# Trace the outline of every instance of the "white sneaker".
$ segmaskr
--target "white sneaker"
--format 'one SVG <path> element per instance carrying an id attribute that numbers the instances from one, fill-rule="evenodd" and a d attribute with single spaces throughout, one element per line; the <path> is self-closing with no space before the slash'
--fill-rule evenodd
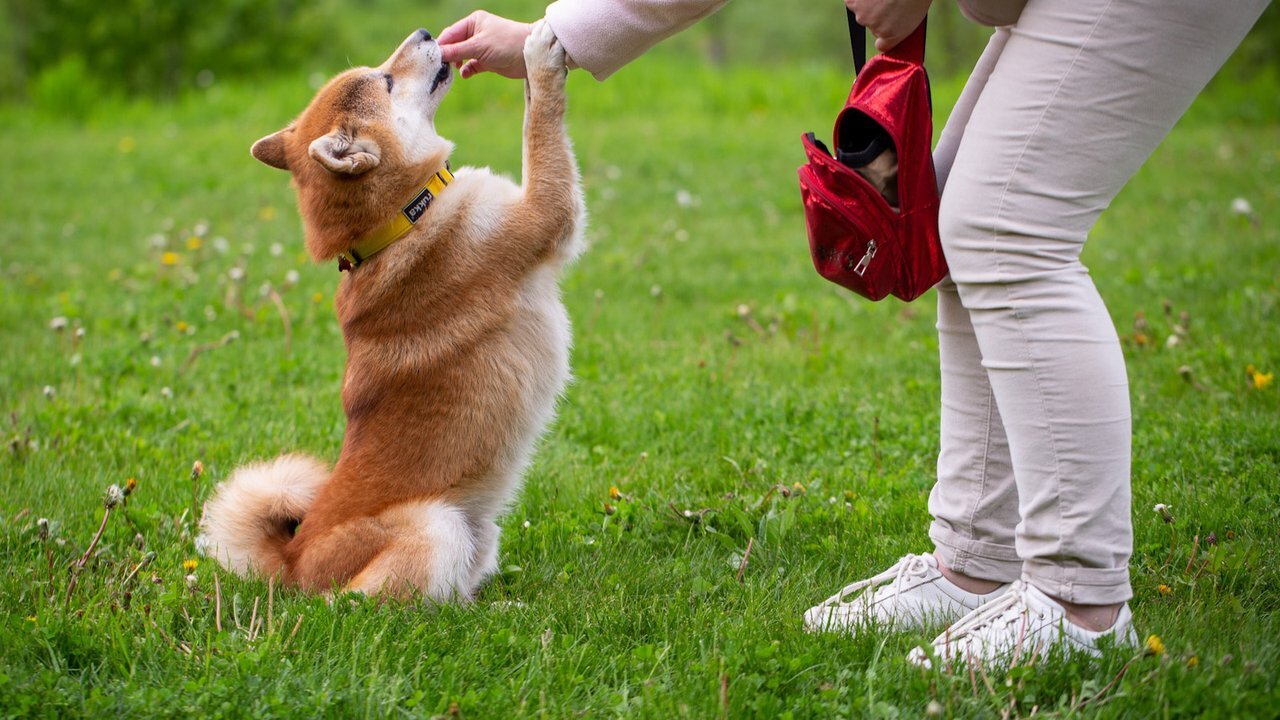
<path id="1" fill-rule="evenodd" d="M 878 625 L 900 630 L 926 630 L 951 623 L 1001 595 L 1010 586 L 1004 585 L 987 594 L 976 594 L 965 591 L 943 576 L 933 554 L 908 554 L 882 573 L 846 586 L 835 595 L 805 612 L 804 625 L 807 631 L 854 632 L 868 625 Z"/>
<path id="2" fill-rule="evenodd" d="M 1089 631 L 1069 621 L 1063 606 L 1030 584 L 1018 580 L 998 600 L 972 612 L 951 626 L 932 642 L 932 654 L 922 647 L 915 648 L 907 656 L 908 662 L 927 668 L 932 667 L 931 654 L 948 666 L 969 661 L 980 662 L 985 665 L 1000 664 L 1016 665 L 1021 660 L 1028 660 L 1056 649 L 1081 652 L 1094 657 L 1101 656 L 1100 641 L 1110 637 L 1115 646 L 1137 647 L 1137 636 L 1132 624 L 1132 614 L 1127 604 L 1122 607 L 1112 628 L 1099 632 Z"/>

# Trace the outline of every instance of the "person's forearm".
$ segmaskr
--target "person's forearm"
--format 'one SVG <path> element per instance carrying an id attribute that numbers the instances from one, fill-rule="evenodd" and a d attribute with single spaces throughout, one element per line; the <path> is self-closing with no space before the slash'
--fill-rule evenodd
<path id="1" fill-rule="evenodd" d="M 547 7 L 545 17 L 575 65 L 588 71 L 599 80 L 603 80 L 662 40 L 675 34 L 719 9 L 728 0 L 558 0 Z"/>

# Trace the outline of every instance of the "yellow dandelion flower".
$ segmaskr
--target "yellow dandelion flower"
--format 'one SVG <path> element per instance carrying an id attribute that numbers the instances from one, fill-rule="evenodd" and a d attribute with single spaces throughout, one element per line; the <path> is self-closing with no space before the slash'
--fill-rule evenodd
<path id="1" fill-rule="evenodd" d="M 175 330 L 180 333 L 186 333 L 189 327 L 188 323 L 185 321 L 178 321 L 175 325 Z"/>
<path id="2" fill-rule="evenodd" d="M 806 492 L 805 486 L 797 480 L 792 487 L 794 491 L 801 492 Z"/>
<path id="3" fill-rule="evenodd" d="M 1159 594 L 1164 595 L 1168 595 L 1172 593 L 1172 588 L 1165 584 L 1159 584 L 1157 588 Z"/>
<path id="4" fill-rule="evenodd" d="M 182 567 L 185 572 L 190 573 L 194 572 L 197 568 L 199 563 L 196 559 L 189 559 L 184 561 Z"/>
<path id="5" fill-rule="evenodd" d="M 1262 390 L 1269 386 L 1274 381 L 1274 372 L 1264 373 L 1253 368 L 1253 366 L 1249 366 L 1249 371 L 1250 377 L 1253 387 L 1257 390 Z"/>
<path id="6" fill-rule="evenodd" d="M 124 488 L 124 490 L 126 497 L 136 490 L 138 483 L 134 476 L 127 479 Z"/>
<path id="7" fill-rule="evenodd" d="M 36 624 L 37 622 L 37 617 L 33 615 L 31 616 L 26 616 L 26 620 L 32 624 Z"/>
<path id="8" fill-rule="evenodd" d="M 120 138 L 117 145 L 119 153 L 126 154 L 130 153 L 136 149 L 136 140 L 130 136 L 125 136 Z"/>
<path id="9" fill-rule="evenodd" d="M 107 276 L 110 281 L 119 281 L 123 277 L 123 273 L 121 269 L 117 268 L 114 268 L 109 271 Z"/>
<path id="10" fill-rule="evenodd" d="M 1147 638 L 1144 644 L 1144 648 L 1147 654 L 1157 656 L 1163 655 L 1166 648 L 1161 638 L 1157 635 L 1151 633 Z"/>
<path id="11" fill-rule="evenodd" d="M 611 499 L 617 499 L 621 497 L 622 493 L 617 486 L 610 486 L 608 494 Z"/>
<path id="12" fill-rule="evenodd" d="M 161 257 L 161 264 L 167 266 L 173 266 L 179 263 L 180 257 L 176 252 L 170 251 L 165 251 Z"/>
<path id="13" fill-rule="evenodd" d="M 202 240 L 200 237 L 192 235 L 186 241 L 186 247 L 192 251 L 199 250 L 202 246 Z"/>
<path id="14" fill-rule="evenodd" d="M 315 292 L 312 297 L 314 303 L 320 303 L 324 300 L 324 295 L 320 292 Z"/>
<path id="15" fill-rule="evenodd" d="M 1187 659 L 1186 664 L 1188 668 L 1195 668 L 1199 665 L 1199 661 L 1198 656 L 1193 655 Z"/>
<path id="16" fill-rule="evenodd" d="M 270 206 L 265 206 L 259 209 L 258 217 L 262 221 L 270 221 L 274 219 L 277 213 L 275 208 Z"/>

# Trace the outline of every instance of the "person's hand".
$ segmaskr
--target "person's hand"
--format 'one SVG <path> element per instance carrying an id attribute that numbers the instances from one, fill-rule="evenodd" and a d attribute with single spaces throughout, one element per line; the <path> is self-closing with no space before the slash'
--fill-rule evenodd
<path id="1" fill-rule="evenodd" d="M 464 79 L 481 72 L 493 72 L 509 78 L 526 78 L 526 71 L 523 50 L 525 42 L 531 31 L 531 25 L 511 20 L 483 11 L 475 11 L 466 17 L 444 29 L 438 38 L 445 63 L 461 64 L 460 73 Z"/>
<path id="2" fill-rule="evenodd" d="M 913 32 L 925 18 L 932 0 L 845 0 L 846 7 L 854 13 L 858 21 L 876 37 L 875 47 L 877 51 L 884 52 L 891 49 Z"/>

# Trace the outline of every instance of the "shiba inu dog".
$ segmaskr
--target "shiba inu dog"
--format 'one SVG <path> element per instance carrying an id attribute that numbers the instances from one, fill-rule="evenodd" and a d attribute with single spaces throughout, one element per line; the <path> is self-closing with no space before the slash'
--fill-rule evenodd
<path id="1" fill-rule="evenodd" d="M 309 252 L 316 261 L 337 261 L 344 272 L 335 303 L 348 355 L 341 395 L 347 423 L 341 454 L 332 472 L 318 460 L 293 454 L 235 470 L 206 502 L 201 523 L 200 549 L 237 574 L 281 575 L 285 582 L 315 592 L 339 590 L 446 601 L 467 600 L 496 569 L 500 529 L 495 521 L 517 492 L 536 440 L 553 417 L 556 402 L 569 377 L 570 325 L 556 285 L 559 271 L 579 251 L 583 209 L 577 170 L 564 124 L 566 67 L 564 51 L 547 25 L 538 24 L 524 47 L 527 72 L 522 186 L 480 168 L 448 169 L 452 144 L 435 133 L 434 116 L 454 77 L 427 31 L 414 32 L 380 67 L 349 69 L 325 85 L 294 123 L 252 145 L 254 158 L 292 174 Z"/>

